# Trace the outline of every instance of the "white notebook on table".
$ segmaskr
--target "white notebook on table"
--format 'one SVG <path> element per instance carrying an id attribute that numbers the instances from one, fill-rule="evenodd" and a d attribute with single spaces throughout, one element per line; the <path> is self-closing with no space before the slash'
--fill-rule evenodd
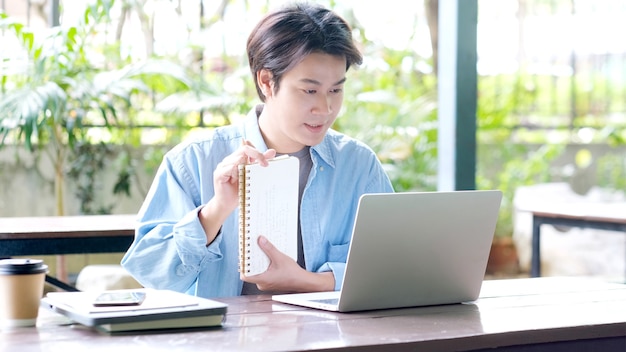
<path id="1" fill-rule="evenodd" d="M 40 306 L 49 309 L 65 316 L 77 323 L 109 333 L 122 333 L 169 329 L 191 329 L 221 327 L 227 311 L 227 304 L 208 299 L 168 290 L 146 289 L 133 289 L 87 292 L 50 292 L 40 300 Z M 95 306 L 96 298 L 103 293 L 134 293 L 136 292 L 145 294 L 145 300 L 138 305 L 108 306 L 103 307 Z"/>

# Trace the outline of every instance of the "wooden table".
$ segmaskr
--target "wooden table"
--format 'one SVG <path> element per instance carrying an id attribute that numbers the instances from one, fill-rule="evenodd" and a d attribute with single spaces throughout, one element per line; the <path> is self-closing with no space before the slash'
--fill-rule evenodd
<path id="1" fill-rule="evenodd" d="M 45 217 L 10 217 L 0 218 L 0 257 L 7 257 L 41 255 L 112 253 L 125 252 L 133 241 L 136 215 L 132 214 L 124 215 L 55 216 Z M 56 286 L 68 290 L 76 290 L 72 287 L 53 277 L 47 275 L 47 281 Z M 63 279 L 64 275 L 59 275 Z"/>
<path id="2" fill-rule="evenodd" d="M 247 296 L 218 299 L 229 305 L 225 323 L 222 328 L 199 331 L 173 331 L 157 333 L 136 333 L 124 335 L 108 335 L 77 325 L 67 325 L 67 319 L 42 307 L 36 328 L 22 328 L 0 332 L 0 351 L 91 351 L 278 351 L 291 350 L 328 351 L 341 350 L 364 351 L 537 351 L 626 351 L 626 285 L 578 277 L 561 278 L 551 277 L 485 281 L 479 299 L 472 303 L 405 309 L 396 309 L 354 313 L 334 313 L 271 302 L 270 296 Z"/>
<path id="3" fill-rule="evenodd" d="M 626 204 L 620 203 L 578 204 L 567 204 L 553 205 L 540 209 L 527 210 L 533 215 L 532 245 L 531 268 L 531 277 L 537 277 L 541 276 L 540 240 L 541 230 L 541 226 L 547 224 L 551 225 L 598 229 L 603 230 L 618 231 L 623 232 L 626 236 Z"/>

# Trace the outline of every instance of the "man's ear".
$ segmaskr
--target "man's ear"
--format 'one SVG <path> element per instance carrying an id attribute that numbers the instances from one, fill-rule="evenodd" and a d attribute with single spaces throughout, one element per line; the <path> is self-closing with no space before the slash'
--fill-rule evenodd
<path id="1" fill-rule="evenodd" d="M 272 73 L 268 70 L 267 69 L 263 69 L 257 72 L 257 81 L 259 85 L 261 91 L 265 97 L 266 98 L 271 97 L 272 93 L 273 81 L 273 77 Z"/>

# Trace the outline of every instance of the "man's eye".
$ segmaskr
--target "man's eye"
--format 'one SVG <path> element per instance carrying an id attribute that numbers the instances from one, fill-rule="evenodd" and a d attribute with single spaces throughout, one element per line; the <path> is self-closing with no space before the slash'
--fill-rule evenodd
<path id="1" fill-rule="evenodd" d="M 314 94 L 318 91 L 311 89 L 309 90 L 305 90 L 305 93 L 308 94 Z"/>
<path id="2" fill-rule="evenodd" d="M 344 90 L 341 88 L 337 88 L 330 91 L 333 93 L 340 93 Z"/>

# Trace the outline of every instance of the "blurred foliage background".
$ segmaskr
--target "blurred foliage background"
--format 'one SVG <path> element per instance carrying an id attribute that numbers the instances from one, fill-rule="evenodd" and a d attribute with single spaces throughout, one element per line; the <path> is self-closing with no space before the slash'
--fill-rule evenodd
<path id="1" fill-rule="evenodd" d="M 93 192 L 104 191 L 123 197 L 132 191 L 147 192 L 146 185 L 137 184 L 137 173 L 153 174 L 164 152 L 185 138 L 240 119 L 258 100 L 247 66 L 244 40 L 259 16 L 282 1 L 95 0 L 91 1 L 61 1 L 61 26 L 35 26 L 33 18 L 0 13 L 2 64 L 0 72 L 0 140 L 5 148 L 26 148 L 38 157 L 51 159 L 55 169 L 57 213 L 64 214 L 63 185 L 69 180 L 78 185 L 75 196 L 81 204 L 81 214 L 114 212 L 114 202 L 98 205 Z M 623 150 L 626 121 L 626 50 L 617 39 L 626 8 L 620 1 L 520 0 L 479 0 L 479 65 L 477 189 L 501 189 L 505 194 L 497 234 L 507 236 L 512 232 L 513 197 L 518 186 L 569 179 L 581 168 L 596 167 L 598 186 L 619 190 L 626 189 L 626 164 Z M 334 9 L 349 21 L 365 57 L 364 65 L 349 72 L 344 107 L 334 127 L 369 144 L 378 154 L 387 169 L 397 191 L 437 189 L 437 0 L 391 1 L 384 9 L 364 1 L 317 1 Z M 112 190 L 103 190 L 93 186 L 101 169 L 114 167 L 118 177 Z M 576 158 L 555 163 L 570 146 L 576 146 Z M 586 146 L 594 144 L 607 146 L 609 152 L 593 155 Z M 603 47 L 584 48 L 581 43 L 596 43 L 602 39 Z M 374 25 L 388 29 L 385 37 Z M 581 33 L 579 27 L 595 29 Z M 136 169 L 138 156 L 143 169 Z"/>

